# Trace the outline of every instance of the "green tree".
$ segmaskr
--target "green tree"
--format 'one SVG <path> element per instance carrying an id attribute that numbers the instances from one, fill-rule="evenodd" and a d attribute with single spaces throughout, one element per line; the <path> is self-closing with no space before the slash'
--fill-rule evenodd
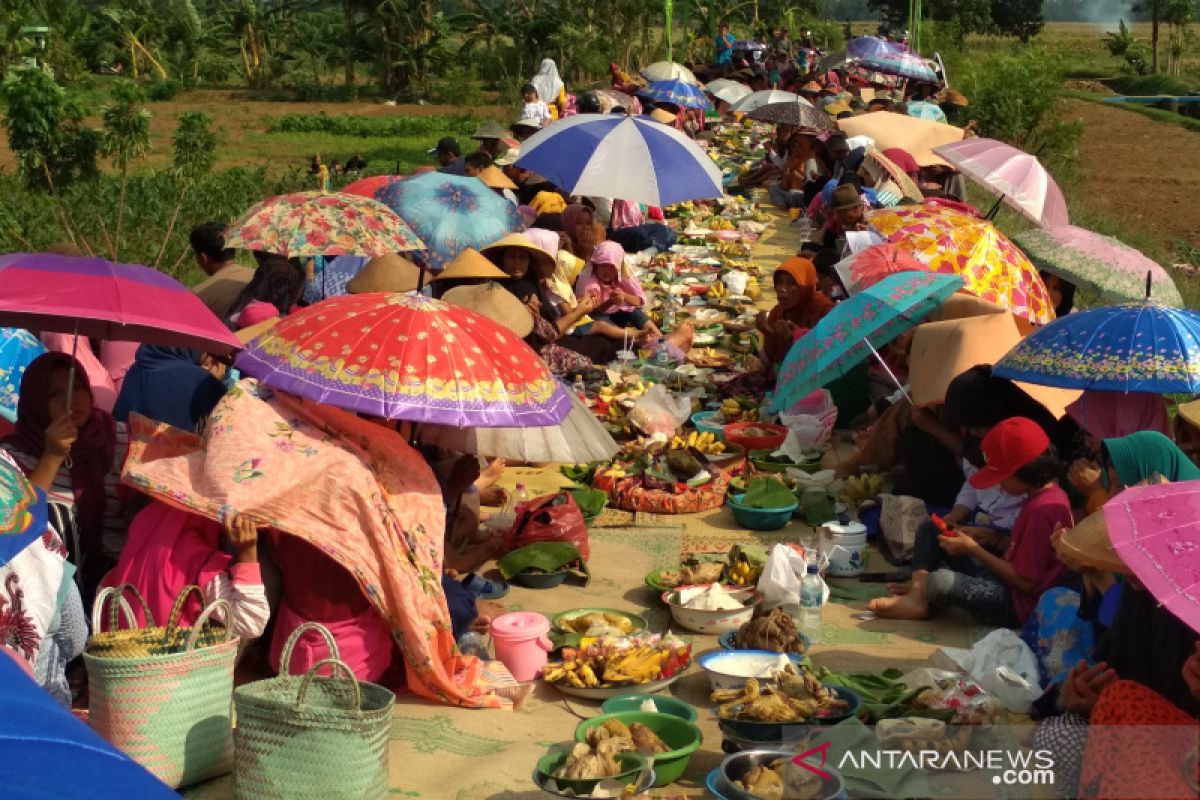
<path id="1" fill-rule="evenodd" d="M 213 120 L 201 112 L 184 112 L 179 115 L 179 124 L 173 136 L 172 164 L 169 175 L 180 185 L 178 198 L 154 263 L 155 267 L 161 267 L 164 254 L 175 228 L 176 223 L 189 191 L 197 182 L 210 174 L 215 163 L 217 138 L 212 129 Z"/>
<path id="2" fill-rule="evenodd" d="M 1018 38 L 1023 44 L 1028 44 L 1033 37 L 1040 33 L 1044 26 L 1044 21 L 1042 12 L 1043 4 L 1042 0 L 991 0 L 991 16 L 995 31 L 1002 36 L 1010 36 Z"/>
<path id="3" fill-rule="evenodd" d="M 119 259 L 129 166 L 132 161 L 143 158 L 150 148 L 150 114 L 142 105 L 145 96 L 135 82 L 120 79 L 112 87 L 112 102 L 102 109 L 101 153 L 112 160 L 113 165 L 120 171 L 120 184 L 114 233 L 109 242 L 113 260 Z"/>

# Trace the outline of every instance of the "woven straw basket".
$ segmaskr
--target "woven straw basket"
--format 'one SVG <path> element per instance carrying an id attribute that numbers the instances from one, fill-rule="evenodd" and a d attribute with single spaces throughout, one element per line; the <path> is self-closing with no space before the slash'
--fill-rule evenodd
<path id="1" fill-rule="evenodd" d="M 241 800 L 277 798 L 286 800 L 375 800 L 388 795 L 388 743 L 395 699 L 392 692 L 375 684 L 358 681 L 349 667 L 340 660 L 335 641 L 327 629 L 316 623 L 306 623 L 291 634 L 280 658 L 282 672 L 278 677 L 239 686 L 234 693 L 238 723 L 235 735 L 235 797 Z M 297 640 L 308 630 L 316 630 L 325 640 L 331 657 L 317 663 L 303 676 L 286 675 Z M 331 677 L 316 676 L 326 666 L 331 667 Z"/>
<path id="2" fill-rule="evenodd" d="M 93 607 L 91 635 L 87 645 L 87 652 L 95 656 L 110 658 L 136 658 L 182 652 L 192 630 L 198 630 L 197 647 L 205 647 L 225 641 L 227 637 L 225 629 L 217 625 L 207 625 L 197 629 L 179 628 L 179 621 L 183 608 L 191 594 L 195 593 L 203 604 L 203 591 L 196 585 L 185 586 L 176 598 L 165 627 L 158 626 L 143 596 L 132 583 L 103 589 L 97 596 Z M 128 593 L 140 604 L 146 622 L 145 626 L 139 627 L 126 598 Z M 106 604 L 108 612 L 107 630 L 102 630 L 101 622 Z M 119 629 L 119 612 L 123 612 L 126 628 Z"/>
<path id="3" fill-rule="evenodd" d="M 239 639 L 227 628 L 219 629 L 224 641 L 206 646 L 198 643 L 212 613 L 220 608 L 228 621 L 233 613 L 227 601 L 218 600 L 205 608 L 192 629 L 177 628 L 179 634 L 187 636 L 179 652 L 121 657 L 94 654 L 90 649 L 84 654 L 89 680 L 89 723 L 93 729 L 168 785 L 178 787 L 230 772 L 232 763 L 231 704 Z"/>

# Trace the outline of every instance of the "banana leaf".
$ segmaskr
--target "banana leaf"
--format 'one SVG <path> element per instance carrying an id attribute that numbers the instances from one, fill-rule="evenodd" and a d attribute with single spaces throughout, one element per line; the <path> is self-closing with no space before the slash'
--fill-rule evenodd
<path id="1" fill-rule="evenodd" d="M 571 544 L 562 542 L 544 542 L 524 546 L 511 551 L 500 559 L 497 565 L 505 580 L 509 580 L 514 576 L 531 569 L 538 569 L 544 572 L 558 572 L 565 567 L 584 578 L 586 584 L 590 576 L 586 563 L 577 547 Z"/>
<path id="2" fill-rule="evenodd" d="M 570 481 L 581 486 L 589 486 L 599 467 L 607 462 L 596 461 L 585 464 L 567 465 L 560 466 L 560 472 Z"/>
<path id="3" fill-rule="evenodd" d="M 781 481 L 771 478 L 755 478 L 749 482 L 746 492 L 741 501 L 741 505 L 749 508 L 762 509 L 776 509 L 791 506 L 796 503 L 796 497 Z"/>
<path id="4" fill-rule="evenodd" d="M 603 511 L 607 504 L 608 498 L 607 492 L 584 488 L 570 488 L 569 492 L 582 512 L 586 524 L 590 525 Z"/>

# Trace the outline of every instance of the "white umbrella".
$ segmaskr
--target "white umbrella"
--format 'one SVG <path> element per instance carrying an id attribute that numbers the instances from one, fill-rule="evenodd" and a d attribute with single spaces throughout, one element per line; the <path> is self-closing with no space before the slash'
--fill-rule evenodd
<path id="1" fill-rule="evenodd" d="M 734 104 L 730 111 L 733 112 L 748 113 L 768 104 L 791 102 L 803 104 L 812 107 L 812 103 L 806 99 L 795 93 L 774 89 L 753 92 Z"/>
<path id="2" fill-rule="evenodd" d="M 697 144 L 678 130 L 643 116 L 624 116 L 597 114 L 576 114 L 553 123 L 525 141 L 515 165 L 542 176 L 568 194 L 624 199 L 662 208 L 688 200 L 723 197 L 722 172 Z"/>
<path id="3" fill-rule="evenodd" d="M 728 79 L 718 79 L 709 83 L 704 87 L 707 92 L 722 101 L 734 104 L 752 94 L 752 90 L 744 84 Z"/>
<path id="4" fill-rule="evenodd" d="M 617 453 L 619 446 L 604 427 L 574 392 L 570 392 L 573 407 L 562 423 L 555 426 L 523 428 L 461 428 L 437 425 L 422 425 L 417 434 L 422 441 L 456 451 L 517 461 L 566 463 L 571 464 L 609 460 Z"/>
<path id="5" fill-rule="evenodd" d="M 935 147 L 933 152 L 947 161 L 961 172 L 978 182 L 1012 208 L 1037 225 L 1045 227 L 1064 226 L 1069 224 L 1068 210 L 1063 194 L 1053 178 L 1035 156 L 1000 141 L 976 137 Z M 997 208 L 993 208 L 986 218 L 993 218 Z"/>
<path id="6" fill-rule="evenodd" d="M 663 81 L 678 80 L 700 86 L 700 82 L 695 76 L 691 70 L 677 63 L 669 61 L 654 62 L 644 69 L 641 74 L 649 81 Z"/>

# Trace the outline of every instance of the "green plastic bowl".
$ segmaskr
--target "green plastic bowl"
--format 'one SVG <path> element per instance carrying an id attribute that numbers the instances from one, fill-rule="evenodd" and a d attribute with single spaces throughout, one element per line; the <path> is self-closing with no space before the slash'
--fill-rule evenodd
<path id="1" fill-rule="evenodd" d="M 603 713 L 608 714 L 627 712 L 640 712 L 642 703 L 647 700 L 653 701 L 659 713 L 673 715 L 694 724 L 698 718 L 698 711 L 691 705 L 670 696 L 647 694 L 629 694 L 610 698 L 602 704 L 601 709 Z"/>
<path id="2" fill-rule="evenodd" d="M 576 727 L 575 740 L 581 742 L 585 741 L 588 729 L 602 725 L 606 720 L 615 719 L 627 725 L 640 722 L 660 737 L 673 750 L 653 756 L 652 761 L 656 775 L 654 786 L 661 787 L 677 781 L 685 772 L 692 756 L 702 743 L 702 733 L 696 725 L 671 714 L 630 711 L 631 712 L 605 713 L 583 721 Z"/>
<path id="3" fill-rule="evenodd" d="M 750 530 L 763 531 L 777 530 L 786 526 L 799 506 L 798 500 L 787 506 L 775 509 L 761 509 L 748 507 L 740 504 L 745 495 L 727 495 L 727 501 L 738 524 Z"/>
<path id="4" fill-rule="evenodd" d="M 537 773 L 544 779 L 553 779 L 560 790 L 570 789 L 578 795 L 589 796 L 601 779 L 570 779 L 553 777 L 553 773 L 561 767 L 570 753 L 562 751 L 551 751 L 537 761 Z M 623 771 L 612 777 L 612 779 L 630 783 L 636 782 L 636 775 L 648 766 L 649 759 L 637 753 L 628 752 L 617 755 L 617 760 Z"/>

